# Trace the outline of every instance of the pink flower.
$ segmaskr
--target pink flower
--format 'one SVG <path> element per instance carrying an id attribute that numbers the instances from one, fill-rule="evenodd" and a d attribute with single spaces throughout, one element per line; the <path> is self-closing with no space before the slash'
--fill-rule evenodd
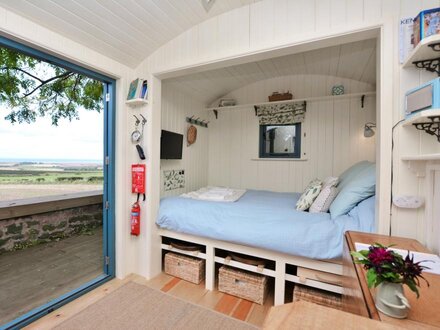
<path id="1" fill-rule="evenodd" d="M 386 248 L 382 247 L 371 246 L 370 249 L 368 256 L 369 261 L 371 262 L 373 267 L 377 267 L 383 265 L 384 263 L 391 262 L 395 259 L 394 258 L 392 254 Z"/>

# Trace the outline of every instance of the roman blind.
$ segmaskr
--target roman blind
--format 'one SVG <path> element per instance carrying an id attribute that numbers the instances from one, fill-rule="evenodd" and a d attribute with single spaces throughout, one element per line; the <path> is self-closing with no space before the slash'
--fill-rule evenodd
<path id="1" fill-rule="evenodd" d="M 303 122 L 305 118 L 306 106 L 306 102 L 293 102 L 291 103 L 280 104 L 256 105 L 255 108 L 256 114 L 259 118 L 260 125 L 282 125 L 299 123 Z"/>

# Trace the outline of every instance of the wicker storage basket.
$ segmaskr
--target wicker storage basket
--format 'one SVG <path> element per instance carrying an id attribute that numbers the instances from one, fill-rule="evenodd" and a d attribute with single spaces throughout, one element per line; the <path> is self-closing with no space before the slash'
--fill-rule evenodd
<path id="1" fill-rule="evenodd" d="M 198 284 L 205 278 L 205 260 L 197 258 L 169 252 L 165 256 L 165 273 L 173 276 L 178 277 L 187 281 Z"/>
<path id="2" fill-rule="evenodd" d="M 297 284 L 296 283 L 293 293 L 293 301 L 298 301 L 300 300 L 314 303 L 328 307 L 342 310 L 342 302 L 341 295 L 335 293 L 309 287 Z"/>
<path id="3" fill-rule="evenodd" d="M 219 268 L 219 291 L 252 301 L 258 304 L 263 304 L 268 293 L 267 276 L 257 274 L 225 266 Z"/>

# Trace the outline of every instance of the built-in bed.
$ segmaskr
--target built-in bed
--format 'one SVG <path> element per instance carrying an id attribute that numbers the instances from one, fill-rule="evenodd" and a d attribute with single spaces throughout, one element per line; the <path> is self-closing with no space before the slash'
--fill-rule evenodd
<path id="1" fill-rule="evenodd" d="M 185 254 L 194 255 L 193 252 L 175 250 L 169 243 L 169 238 L 198 244 L 204 247 L 203 251 L 195 255 L 206 260 L 206 278 L 205 285 L 208 290 L 213 290 L 215 285 L 215 263 L 226 264 L 238 268 L 267 275 L 275 279 L 274 301 L 275 305 L 284 304 L 286 281 L 297 283 L 339 293 L 342 293 L 342 267 L 340 259 L 343 243 L 343 233 L 348 230 L 366 231 L 370 232 L 374 230 L 375 197 L 370 197 L 362 202 L 347 214 L 332 220 L 329 213 L 309 213 L 295 210 L 295 204 L 300 194 L 292 193 L 280 193 L 250 190 L 245 193 L 241 199 L 233 203 L 226 203 L 195 200 L 181 197 L 170 197 L 162 199 L 157 223 L 163 240 L 162 249 L 175 251 Z M 265 259 L 272 265 L 264 268 L 249 265 L 225 258 L 223 251 L 234 252 Z"/>
<path id="2" fill-rule="evenodd" d="M 180 197 L 168 197 L 162 199 L 157 220 L 164 250 L 176 250 L 169 242 L 173 239 L 199 244 L 203 247 L 201 252 L 196 252 L 197 256 L 206 260 L 206 288 L 211 290 L 215 287 L 215 264 L 227 264 L 233 267 L 260 273 L 274 278 L 275 286 L 274 304 L 284 304 L 286 282 L 292 282 L 340 293 L 342 292 L 342 271 L 341 258 L 345 232 L 349 230 L 356 231 L 373 232 L 375 228 L 375 164 L 364 161 L 354 165 L 340 175 L 337 198 L 333 202 L 334 212 L 313 213 L 296 210 L 296 204 L 301 194 L 248 190 L 237 202 L 217 202 Z M 232 260 L 227 255 L 230 251 L 267 260 L 266 266 L 263 268 Z M 179 250 L 178 252 L 191 255 L 193 252 Z M 346 212 L 336 212 L 343 210 L 347 205 Z"/>
<path id="3" fill-rule="evenodd" d="M 295 205 L 301 194 L 295 193 L 283 193 L 266 191 L 248 190 L 237 202 L 212 202 L 180 197 L 169 197 L 162 200 L 157 224 L 162 228 L 172 231 L 224 241 L 314 259 L 335 259 L 340 257 L 342 253 L 343 233 L 348 230 L 372 232 L 374 228 L 375 199 L 371 197 L 362 202 L 348 213 L 332 220 L 329 213 L 312 213 L 295 210 Z"/>

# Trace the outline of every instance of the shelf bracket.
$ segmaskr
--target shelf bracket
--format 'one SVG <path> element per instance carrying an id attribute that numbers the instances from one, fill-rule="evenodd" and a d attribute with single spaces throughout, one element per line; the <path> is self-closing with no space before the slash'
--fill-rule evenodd
<path id="1" fill-rule="evenodd" d="M 436 59 L 431 59 L 416 61 L 413 62 L 414 65 L 418 68 L 424 69 L 430 72 L 434 72 L 437 73 L 438 76 L 440 76 L 440 58 L 434 58 Z"/>
<path id="2" fill-rule="evenodd" d="M 438 43 L 434 43 L 427 45 L 434 51 L 440 52 L 440 42 Z"/>
<path id="3" fill-rule="evenodd" d="M 214 109 L 213 111 L 216 119 L 218 119 L 218 110 Z"/>
<path id="4" fill-rule="evenodd" d="M 429 134 L 429 135 L 433 135 L 437 137 L 438 142 L 440 142 L 440 116 L 430 116 L 427 118 L 431 121 L 429 122 L 416 123 L 412 124 L 419 130 L 422 130 Z"/>

